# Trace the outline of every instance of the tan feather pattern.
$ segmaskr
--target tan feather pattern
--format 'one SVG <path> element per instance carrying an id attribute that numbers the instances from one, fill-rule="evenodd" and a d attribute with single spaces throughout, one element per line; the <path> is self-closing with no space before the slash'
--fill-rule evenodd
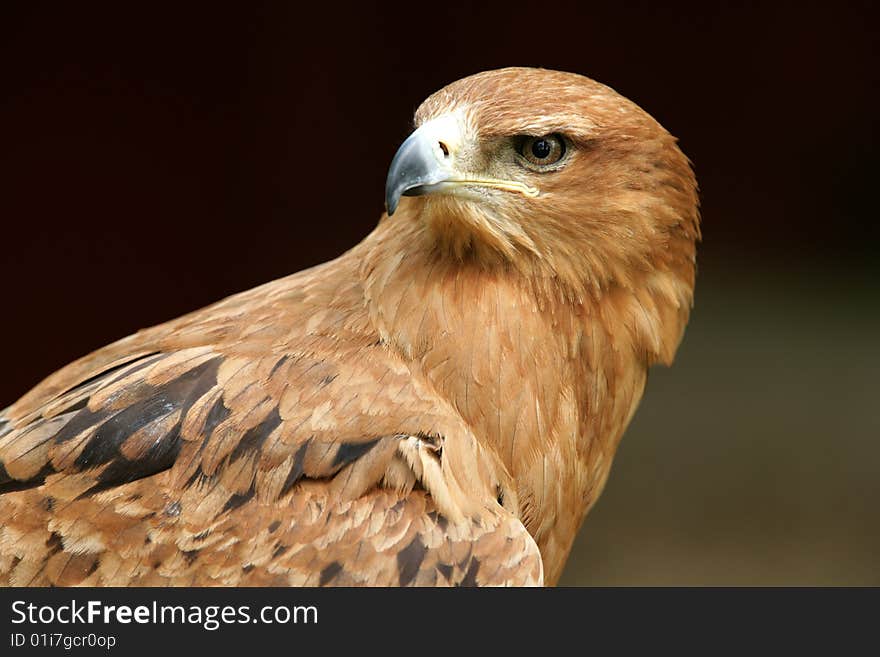
<path id="1" fill-rule="evenodd" d="M 67 584 L 127 585 L 132 584 L 423 584 L 540 583 L 542 566 L 535 544 L 516 519 L 495 500 L 501 476 L 489 455 L 484 454 L 464 422 L 403 364 L 374 342 L 353 334 L 348 341 L 321 335 L 322 324 L 314 322 L 296 351 L 239 349 L 239 345 L 191 346 L 167 353 L 158 350 L 180 333 L 176 326 L 140 334 L 149 351 L 134 359 L 98 352 L 92 357 L 106 372 L 92 375 L 80 362 L 69 367 L 71 388 L 39 407 L 22 401 L 4 413 L 7 418 L 22 417 L 25 422 L 7 426 L 0 441 L 1 489 L 12 492 L 0 497 L 0 517 L 10 520 L 0 531 L 0 567 L 10 585 Z M 260 303 L 272 298 L 276 286 L 261 289 Z M 499 547 L 493 533 L 505 536 Z"/>

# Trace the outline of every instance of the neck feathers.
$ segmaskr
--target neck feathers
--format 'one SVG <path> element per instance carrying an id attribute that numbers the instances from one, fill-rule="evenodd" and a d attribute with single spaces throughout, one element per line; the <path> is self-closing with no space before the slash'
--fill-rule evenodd
<path id="1" fill-rule="evenodd" d="M 603 487 L 615 448 L 641 397 L 649 364 L 670 361 L 679 341 L 690 305 L 689 290 L 673 276 L 646 273 L 640 281 L 632 280 L 629 287 L 582 285 L 577 294 L 570 290 L 560 291 L 557 280 L 549 276 L 529 277 L 503 258 L 484 260 L 471 253 L 457 258 L 435 245 L 429 228 L 415 221 L 398 224 L 397 218 L 383 222 L 365 243 L 369 246 L 363 271 L 371 317 L 384 342 L 421 371 L 458 410 L 484 445 L 497 455 L 519 486 L 520 516 L 540 546 L 550 578 L 558 561 L 560 570 L 583 517 Z"/>

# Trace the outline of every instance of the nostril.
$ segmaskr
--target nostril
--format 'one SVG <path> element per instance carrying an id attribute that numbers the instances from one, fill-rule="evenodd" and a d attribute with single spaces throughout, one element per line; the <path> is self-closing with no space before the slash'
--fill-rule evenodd
<path id="1" fill-rule="evenodd" d="M 438 141 L 439 146 L 443 153 L 444 157 L 448 157 L 449 155 L 449 150 L 447 146 L 444 142 L 440 141 L 439 143 Z"/>

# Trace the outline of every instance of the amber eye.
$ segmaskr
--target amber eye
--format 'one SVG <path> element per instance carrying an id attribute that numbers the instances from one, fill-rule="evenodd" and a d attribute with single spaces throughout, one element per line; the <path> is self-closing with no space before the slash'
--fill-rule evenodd
<path id="1" fill-rule="evenodd" d="M 528 163 L 541 167 L 558 163 L 566 153 L 565 140 L 559 135 L 554 134 L 537 137 L 529 136 L 522 138 L 518 148 L 518 152 Z"/>

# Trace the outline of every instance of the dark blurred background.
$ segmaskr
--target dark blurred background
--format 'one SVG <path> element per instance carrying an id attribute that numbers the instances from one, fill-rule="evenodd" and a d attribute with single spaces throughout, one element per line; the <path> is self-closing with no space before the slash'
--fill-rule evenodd
<path id="1" fill-rule="evenodd" d="M 877 411 L 880 367 L 880 269 L 878 265 L 877 18 L 867 3 L 713 9 L 706 3 L 483 3 L 469 7 L 441 2 L 295 7 L 299 3 L 211 5 L 48 4 L 29 2 L 0 8 L 0 364 L 0 408 L 68 361 L 136 330 L 335 256 L 367 235 L 381 214 L 386 166 L 410 127 L 411 113 L 426 95 L 463 75 L 506 65 L 533 65 L 579 72 L 604 82 L 640 104 L 678 137 L 701 183 L 704 230 L 695 312 L 674 368 L 653 372 L 644 401 L 622 445 L 605 494 L 587 520 L 563 580 L 563 584 L 880 584 L 880 415 Z"/>

